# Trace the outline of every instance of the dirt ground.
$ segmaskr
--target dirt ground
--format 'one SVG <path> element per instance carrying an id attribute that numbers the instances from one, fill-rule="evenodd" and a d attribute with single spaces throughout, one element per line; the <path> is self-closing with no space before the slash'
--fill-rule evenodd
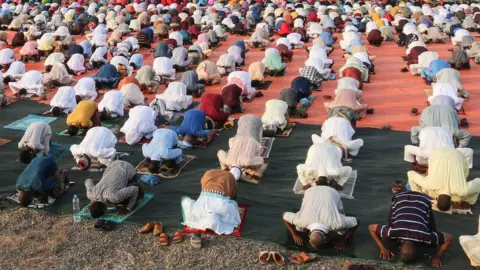
<path id="1" fill-rule="evenodd" d="M 81 224 L 74 225 L 71 217 L 54 217 L 42 211 L 38 211 L 17 207 L 6 201 L 0 199 L 0 269 L 6 270 L 11 269 L 278 269 L 347 269 L 350 264 L 360 264 L 364 262 L 322 257 L 315 262 L 300 266 L 287 262 L 286 266 L 280 267 L 272 263 L 265 266 L 259 264 L 257 254 L 261 251 L 274 251 L 278 252 L 287 258 L 291 251 L 276 245 L 262 243 L 230 237 L 212 237 L 204 238 L 204 246 L 200 251 L 190 246 L 187 235 L 183 243 L 170 245 L 166 247 L 159 246 L 159 239 L 149 234 L 141 236 L 137 231 L 139 227 L 132 225 L 121 225 L 111 232 L 102 232 L 94 228 L 94 220 L 82 220 Z M 403 267 L 386 264 L 366 263 L 371 269 L 408 269 Z M 171 241 L 173 232 L 169 232 Z"/>

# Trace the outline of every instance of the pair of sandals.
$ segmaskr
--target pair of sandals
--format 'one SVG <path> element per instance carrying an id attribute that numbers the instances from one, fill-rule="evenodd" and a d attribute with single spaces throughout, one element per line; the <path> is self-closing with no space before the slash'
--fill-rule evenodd
<path id="1" fill-rule="evenodd" d="M 184 238 L 183 239 L 183 235 L 180 231 L 176 231 L 175 233 L 174 231 L 173 243 L 176 244 L 183 242 Z M 169 238 L 168 234 L 164 233 L 161 233 L 159 239 L 160 237 L 160 245 L 163 246 L 168 246 L 169 242 Z"/>
<path id="2" fill-rule="evenodd" d="M 285 260 L 283 256 L 276 252 L 261 251 L 258 256 L 259 260 L 262 265 L 268 264 L 269 262 L 273 260 L 277 265 L 285 265 Z"/>
<path id="3" fill-rule="evenodd" d="M 139 233 L 144 233 L 142 234 L 153 232 L 153 236 L 158 237 L 160 241 L 160 245 L 165 246 L 169 245 L 169 238 L 168 234 L 164 232 L 163 224 L 160 222 L 150 222 L 152 223 L 147 223 L 145 226 L 140 229 L 139 228 Z M 179 243 L 183 241 L 183 234 L 178 231 L 174 233 L 173 243 Z"/>

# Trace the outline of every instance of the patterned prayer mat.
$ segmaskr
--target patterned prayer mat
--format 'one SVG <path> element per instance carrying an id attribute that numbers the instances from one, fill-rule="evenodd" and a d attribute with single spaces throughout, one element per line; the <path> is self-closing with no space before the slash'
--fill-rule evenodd
<path id="1" fill-rule="evenodd" d="M 1 147 L 7 144 L 12 141 L 11 139 L 1 138 L 0 139 L 0 147 Z"/>
<path id="2" fill-rule="evenodd" d="M 256 90 L 264 90 L 262 91 L 268 90 L 268 89 L 270 86 L 272 82 L 271 80 L 267 80 L 262 83 L 253 84 L 253 81 L 252 83 L 252 87 L 256 88 Z"/>
<path id="3" fill-rule="evenodd" d="M 245 222 L 245 217 L 250 206 L 245 204 L 241 204 L 239 203 L 238 205 L 239 209 L 239 213 L 241 221 L 240 225 L 236 228 L 235 229 L 233 233 L 228 236 L 241 237 L 241 233 Z M 192 228 L 185 225 L 184 226 L 181 233 L 186 234 L 196 234 L 194 233 L 212 235 L 218 235 L 214 232 L 209 230 L 209 231 L 198 229 Z"/>
<path id="4" fill-rule="evenodd" d="M 270 153 L 273 145 L 273 143 L 275 140 L 275 138 L 273 137 L 262 137 L 261 146 L 262 144 L 262 149 L 261 156 L 264 158 L 269 158 Z"/>
<path id="5" fill-rule="evenodd" d="M 242 180 L 249 183 L 254 184 L 260 184 L 261 179 L 263 175 L 268 167 L 268 163 L 264 163 L 260 168 L 256 170 L 242 168 L 242 174 L 240 178 Z"/>
<path id="6" fill-rule="evenodd" d="M 295 127 L 296 123 L 291 122 L 287 124 L 287 125 L 283 131 L 279 131 L 276 136 L 279 137 L 289 137 L 291 133 L 292 132 L 294 127 Z"/>
<path id="7" fill-rule="evenodd" d="M 62 136 L 75 137 L 78 138 L 84 138 L 88 130 L 86 129 L 81 128 L 77 134 L 78 135 L 72 136 L 70 136 L 68 133 L 68 129 L 66 129 L 62 131 L 57 133 L 57 135 Z M 114 124 L 106 123 L 102 123 L 102 126 L 107 128 L 111 128 L 113 125 Z"/>
<path id="8" fill-rule="evenodd" d="M 32 208 L 40 209 L 45 208 L 53 204 L 56 200 L 57 199 L 49 196 L 48 198 L 48 202 L 41 202 L 35 198 L 33 200 L 29 206 L 27 207 Z M 18 197 L 19 196 L 18 193 L 16 193 L 6 198 L 18 204 L 20 204 Z M 67 189 L 74 184 L 74 182 L 70 182 L 68 186 L 65 188 Z"/>
<path id="9" fill-rule="evenodd" d="M 136 143 L 139 144 L 146 144 L 151 142 L 152 138 L 148 139 L 144 137 L 138 142 Z M 123 137 L 119 139 L 118 142 L 122 143 L 126 143 L 126 141 L 125 137 Z"/>
<path id="10" fill-rule="evenodd" d="M 55 159 L 56 162 L 58 162 L 64 157 L 69 154 L 70 154 L 70 146 L 72 145 L 66 144 L 61 144 L 54 142 L 52 142 L 50 146 L 49 155 L 50 156 Z"/>
<path id="11" fill-rule="evenodd" d="M 169 172 L 170 171 L 160 169 L 160 172 L 157 174 L 153 174 L 161 178 L 165 178 L 169 179 L 176 178 L 180 173 L 184 167 L 188 164 L 194 159 L 197 157 L 190 155 L 184 155 L 186 154 L 182 155 L 182 161 L 179 165 L 179 169 L 178 170 Z M 138 164 L 136 168 L 136 172 L 139 174 L 152 174 L 148 170 L 146 163 L 146 159 L 143 160 L 143 161 Z"/>
<path id="12" fill-rule="evenodd" d="M 39 122 L 50 123 L 56 120 L 58 118 L 54 117 L 48 117 L 31 114 L 21 119 L 9 124 L 3 127 L 5 128 L 13 130 L 26 131 L 29 125 L 35 122 Z"/>
<path id="13" fill-rule="evenodd" d="M 153 194 L 144 194 L 144 198 L 138 201 L 135 208 L 129 213 L 126 215 L 122 215 L 118 214 L 118 212 L 116 208 L 107 210 L 107 212 L 100 218 L 120 224 L 133 214 L 138 210 L 147 204 L 154 196 Z M 84 207 L 78 214 L 79 215 L 83 218 L 87 218 L 92 219 L 92 218 L 88 209 L 91 203 L 90 203 Z"/>
<path id="14" fill-rule="evenodd" d="M 339 191 L 341 197 L 347 199 L 354 199 L 353 194 L 357 178 L 357 171 L 353 170 L 344 186 L 343 185 L 343 190 Z M 294 185 L 293 191 L 295 194 L 302 195 L 304 194 L 305 190 L 303 190 L 302 185 L 298 177 Z"/>
<path id="15" fill-rule="evenodd" d="M 193 146 L 190 147 L 185 147 L 179 144 L 179 147 L 183 149 L 194 148 L 207 148 L 207 147 L 213 140 L 217 135 L 217 133 L 213 133 L 215 134 L 210 134 L 210 135 L 207 139 L 203 139 L 199 140 L 197 138 L 197 143 L 191 145 Z M 179 140 L 182 140 L 183 142 L 183 136 L 179 135 Z"/>
<path id="16" fill-rule="evenodd" d="M 458 214 L 473 215 L 472 210 L 472 206 L 466 207 L 463 208 L 452 203 L 452 207 L 447 211 L 442 211 L 438 209 L 437 204 L 437 200 L 435 199 L 431 199 L 432 205 L 432 210 L 443 213 L 450 214 Z"/>

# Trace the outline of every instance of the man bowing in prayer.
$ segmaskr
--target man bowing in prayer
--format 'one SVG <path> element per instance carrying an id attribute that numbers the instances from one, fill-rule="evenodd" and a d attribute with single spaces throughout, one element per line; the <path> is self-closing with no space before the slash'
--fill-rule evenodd
<path id="1" fill-rule="evenodd" d="M 144 137 L 148 139 L 152 137 L 153 133 L 157 128 L 155 125 L 155 120 L 157 117 L 157 112 L 153 109 L 148 106 L 139 105 L 130 110 L 129 114 L 129 118 L 122 127 L 120 131 L 125 134 L 125 140 L 127 144 L 132 145 L 137 143 Z"/>
<path id="2" fill-rule="evenodd" d="M 405 263 L 412 263 L 417 255 L 416 246 L 422 245 L 432 247 L 441 246 L 436 255 L 432 257 L 432 263 L 434 267 L 441 267 L 441 258 L 452 242 L 453 236 L 447 233 L 437 232 L 430 199 L 426 196 L 417 192 L 410 191 L 400 193 L 393 197 L 387 225 L 372 224 L 368 226 L 370 234 L 377 244 L 380 249 L 380 258 L 387 260 L 394 256 L 394 253 L 386 248 L 382 242 L 382 238 L 385 240 L 391 240 L 399 242 L 401 260 Z"/>
<path id="3" fill-rule="evenodd" d="M 116 155 L 116 151 L 115 147 L 117 140 L 115 136 L 112 131 L 107 128 L 101 126 L 99 127 L 94 127 L 88 131 L 85 137 L 79 145 L 75 144 L 70 147 L 70 150 L 77 163 L 78 167 L 83 170 L 87 170 L 92 164 L 92 159 L 96 159 L 101 164 L 106 166 L 115 159 Z"/>
<path id="4" fill-rule="evenodd" d="M 294 240 L 297 245 L 303 245 L 304 241 L 298 232 L 308 232 L 309 236 L 309 243 L 313 248 L 318 249 L 326 247 L 328 242 L 333 243 L 336 249 L 344 249 L 350 240 L 358 226 L 359 220 L 354 217 L 345 216 L 343 205 L 338 192 L 334 189 L 328 186 L 328 181 L 326 177 L 320 177 L 317 186 L 310 187 L 305 192 L 300 210 L 298 213 L 287 212 L 283 213 L 283 219 Z"/>
<path id="5" fill-rule="evenodd" d="M 163 166 L 167 167 L 168 170 L 173 170 L 177 169 L 182 161 L 182 150 L 179 148 L 177 148 L 178 140 L 178 136 L 176 132 L 170 129 L 161 128 L 153 132 L 153 138 L 151 142 L 147 144 L 143 144 L 142 149 L 143 154 L 147 159 L 149 172 L 152 173 L 157 174 L 162 167 Z"/>
<path id="6" fill-rule="evenodd" d="M 98 119 L 97 108 L 97 104 L 92 100 L 81 100 L 78 104 L 74 110 L 67 118 L 66 122 L 69 127 L 67 131 L 70 136 L 74 136 L 78 133 L 80 128 L 84 129 L 88 129 L 92 127 L 101 125 Z"/>
<path id="7" fill-rule="evenodd" d="M 20 152 L 19 160 L 23 163 L 28 164 L 36 156 L 45 156 L 49 154 L 50 143 L 52 134 L 51 128 L 48 123 L 40 122 L 33 122 L 27 129 L 25 133 L 21 139 L 18 145 Z"/>
<path id="8" fill-rule="evenodd" d="M 135 167 L 126 161 L 116 160 L 109 165 L 105 171 L 100 181 L 95 185 L 91 179 L 87 179 L 85 183 L 88 199 L 92 201 L 92 203 L 89 208 L 91 216 L 94 218 L 99 218 L 107 211 L 107 207 L 120 207 L 121 209 L 119 213 L 124 215 L 130 213 L 136 205 L 138 200 L 143 198 L 143 189 L 141 184 L 137 181 Z"/>

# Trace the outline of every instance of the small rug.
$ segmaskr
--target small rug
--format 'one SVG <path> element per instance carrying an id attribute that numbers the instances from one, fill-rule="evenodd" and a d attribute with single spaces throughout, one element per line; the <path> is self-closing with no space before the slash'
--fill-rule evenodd
<path id="1" fill-rule="evenodd" d="M 69 154 L 70 154 L 70 146 L 72 145 L 66 144 L 61 144 L 54 142 L 52 142 L 50 146 L 49 155 L 50 156 L 55 159 L 56 162 L 58 162 L 64 157 Z"/>
<path id="2" fill-rule="evenodd" d="M 164 178 L 170 179 L 175 178 L 179 175 L 183 168 L 188 164 L 194 159 L 197 157 L 190 155 L 184 155 L 186 154 L 182 155 L 182 161 L 179 165 L 179 169 L 177 171 L 171 172 L 166 171 L 162 170 L 157 174 L 153 174 L 159 177 Z M 145 158 L 143 161 L 138 164 L 136 168 L 136 172 L 139 174 L 152 174 L 152 173 L 149 172 L 145 162 L 147 162 Z"/>
<path id="3" fill-rule="evenodd" d="M 250 103 L 254 100 L 256 96 L 254 94 L 249 100 L 247 97 L 243 97 L 243 100 L 241 100 L 245 103 Z"/>
<path id="4" fill-rule="evenodd" d="M 239 203 L 238 205 L 239 209 L 239 213 L 241 221 L 240 225 L 236 228 L 235 229 L 233 233 L 228 236 L 230 236 L 241 237 L 241 233 L 244 226 L 245 221 L 245 217 L 250 206 L 245 204 L 241 204 Z M 217 235 L 216 233 L 212 231 L 208 231 L 199 229 L 195 229 L 184 225 L 182 232 L 184 234 L 196 234 L 194 233 L 212 235 Z"/>
<path id="5" fill-rule="evenodd" d="M 191 147 L 184 147 L 184 146 L 179 144 L 179 147 L 183 149 L 196 148 L 201 148 L 203 149 L 208 147 L 208 146 L 213 140 L 217 135 L 217 133 L 213 133 L 215 134 L 211 134 L 207 139 L 198 140 L 197 138 L 197 143 L 192 145 Z M 183 136 L 180 136 L 179 134 L 179 140 L 182 140 L 183 142 Z"/>
<path id="6" fill-rule="evenodd" d="M 242 174 L 240 178 L 242 180 L 249 183 L 254 184 L 259 184 L 263 175 L 268 167 L 268 163 L 264 163 L 258 170 L 245 169 L 242 169 Z M 255 173 L 259 175 L 260 176 L 255 176 L 251 174 L 254 173 Z"/>
<path id="7" fill-rule="evenodd" d="M 261 156 L 264 158 L 269 158 L 270 153 L 273 145 L 273 143 L 275 140 L 275 138 L 273 137 L 262 137 L 261 146 L 262 144 L 262 149 Z"/>
<path id="8" fill-rule="evenodd" d="M 58 118 L 54 117 L 48 117 L 31 114 L 21 119 L 9 124 L 3 128 L 5 128 L 13 130 L 26 131 L 29 125 L 33 123 L 38 122 L 50 123 L 56 120 Z"/>
<path id="9" fill-rule="evenodd" d="M 442 211 L 438 209 L 436 199 L 431 199 L 432 205 L 432 210 L 443 213 L 450 214 L 458 214 L 473 215 L 472 211 L 472 207 L 471 204 L 469 208 L 462 208 L 458 207 L 453 204 L 452 203 L 452 207 L 447 211 Z"/>
<path id="10" fill-rule="evenodd" d="M 68 129 L 66 129 L 62 131 L 57 133 L 57 135 L 62 136 L 75 137 L 80 138 L 84 138 L 87 132 L 87 129 L 80 128 L 78 134 L 74 136 L 70 136 L 68 133 Z M 106 123 L 102 123 L 102 126 L 107 128 L 111 128 L 113 125 L 114 124 Z"/>
<path id="11" fill-rule="evenodd" d="M 97 159 L 92 159 L 91 164 L 89 168 L 85 170 L 83 170 L 77 166 L 72 167 L 71 170 L 76 171 L 80 171 L 97 172 L 103 172 L 106 168 L 107 167 L 96 160 Z"/>
<path id="12" fill-rule="evenodd" d="M 152 138 L 148 139 L 144 137 L 136 144 L 146 144 L 151 142 Z M 119 139 L 118 142 L 122 143 L 126 143 L 126 141 L 125 137 L 123 137 Z"/>
<path id="13" fill-rule="evenodd" d="M 107 210 L 107 212 L 100 218 L 120 224 L 137 211 L 148 203 L 154 196 L 153 194 L 144 194 L 144 198 L 138 201 L 135 208 L 129 213 L 126 215 L 122 215 L 118 214 L 118 212 L 116 208 Z M 78 214 L 79 215 L 83 218 L 87 218 L 92 219 L 88 209 L 91 203 L 90 203 L 84 207 Z"/>
<path id="14" fill-rule="evenodd" d="M 1 147 L 7 144 L 12 141 L 11 139 L 1 138 L 0 139 L 0 147 Z"/>
<path id="15" fill-rule="evenodd" d="M 40 209 L 45 208 L 53 204 L 56 200 L 57 199 L 49 196 L 48 198 L 48 202 L 44 203 L 45 202 L 41 202 L 35 198 L 33 200 L 29 206 L 27 207 L 32 208 Z M 20 204 L 18 197 L 19 196 L 18 193 L 16 193 L 6 198 L 18 204 Z M 74 182 L 70 182 L 66 189 L 67 189 L 74 184 Z"/>
<path id="16" fill-rule="evenodd" d="M 293 129 L 296 125 L 296 123 L 291 122 L 287 124 L 286 128 L 282 131 L 281 131 L 275 136 L 280 137 L 289 137 L 293 130 Z"/>
<path id="17" fill-rule="evenodd" d="M 357 176 L 357 171 L 353 170 L 344 186 L 343 185 L 343 190 L 339 191 L 341 197 L 347 199 L 354 199 L 353 194 L 356 182 Z M 299 179 L 297 177 L 297 179 L 294 185 L 293 192 L 298 195 L 303 195 L 305 191 L 303 189 Z"/>
<path id="18" fill-rule="evenodd" d="M 53 116 L 53 112 L 52 114 L 51 109 L 50 109 L 46 111 L 39 114 L 39 115 L 46 116 Z M 63 117 L 67 116 L 67 114 L 62 112 L 62 113 L 59 115 Z"/>
<path id="19" fill-rule="evenodd" d="M 256 90 L 268 90 L 268 89 L 270 86 L 272 82 L 271 80 L 267 80 L 262 84 L 256 84 L 255 86 L 253 85 L 251 86 L 256 88 Z"/>

